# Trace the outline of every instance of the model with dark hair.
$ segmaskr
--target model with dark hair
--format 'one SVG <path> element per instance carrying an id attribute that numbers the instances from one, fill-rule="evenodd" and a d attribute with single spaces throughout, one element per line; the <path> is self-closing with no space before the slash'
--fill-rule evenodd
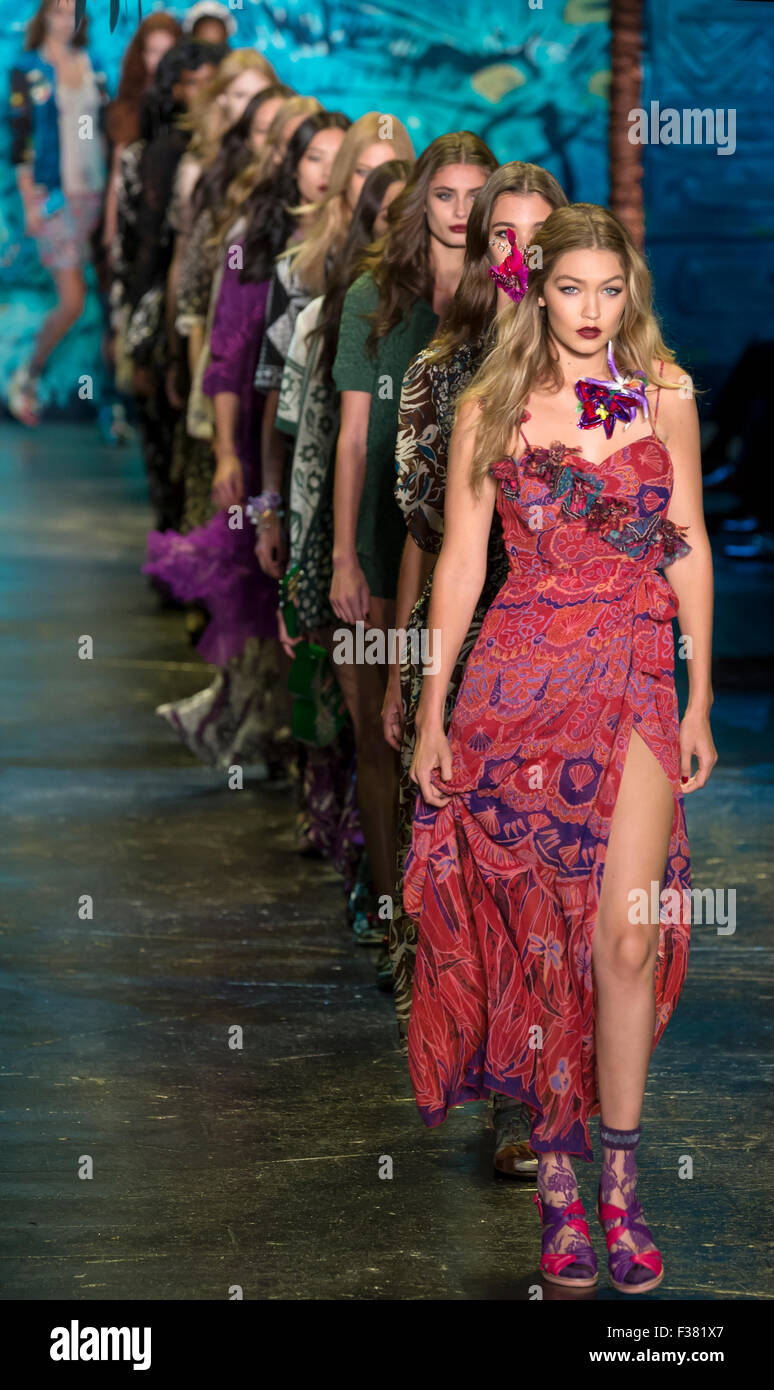
<path id="1" fill-rule="evenodd" d="M 485 144 L 470 131 L 439 136 L 422 152 L 402 193 L 391 204 L 386 235 L 364 254 L 363 271 L 346 294 L 332 376 L 341 394 L 341 422 L 337 447 L 334 492 L 335 534 L 330 602 L 341 624 L 366 623 L 385 640 L 394 627 L 397 578 L 406 529 L 393 495 L 396 426 L 401 382 L 410 360 L 430 340 L 452 303 L 463 267 L 467 222 L 474 198 L 498 162 Z M 394 886 L 397 754 L 384 740 L 380 713 L 387 679 L 387 665 L 347 660 L 347 650 L 339 645 L 333 657 L 353 722 L 357 744 L 359 809 L 373 881 L 373 895 L 369 907 L 375 938 L 379 940 L 377 898 L 391 898 Z"/>
<path id="2" fill-rule="evenodd" d="M 543 1225 L 541 1270 L 548 1281 L 579 1289 L 593 1286 L 599 1276 L 571 1157 L 592 1161 L 589 1120 L 598 1113 L 603 1157 L 597 1208 L 608 1248 L 611 1283 L 624 1294 L 646 1293 L 663 1279 L 663 1264 L 636 1194 L 635 1158 L 649 1059 L 677 1005 L 687 969 L 691 898 L 683 795 L 705 785 L 716 759 L 709 721 L 711 694 L 712 559 L 703 519 L 697 406 L 653 316 L 650 274 L 625 227 L 602 207 L 580 204 L 554 210 L 532 240 L 541 255 L 514 270 L 527 282 L 521 302 L 498 317 L 498 342 L 459 402 L 449 454 L 443 546 L 436 566 L 428 622 L 441 644 L 437 668 L 424 671 L 411 776 L 419 788 L 411 849 L 405 865 L 404 905 L 420 926 L 409 1035 L 409 1068 L 420 1114 L 427 1125 L 441 1124 L 450 1108 L 497 1090 L 528 1105 L 531 1115 L 530 1147 L 538 1154 L 538 1209 Z M 495 504 L 502 519 L 509 569 L 469 657 L 447 736 L 442 725 L 446 686 L 486 575 L 487 547 Z M 671 620 L 678 612 L 681 632 L 690 636 L 688 707 L 679 723 Z"/>
<path id="3" fill-rule="evenodd" d="M 237 33 L 237 25 L 234 15 L 226 5 L 216 0 L 198 0 L 185 12 L 183 19 L 183 31 L 194 39 L 203 42 L 226 44 Z"/>
<path id="4" fill-rule="evenodd" d="M 41 263 L 49 270 L 56 288 L 57 304 L 43 322 L 30 360 L 19 365 L 9 381 L 7 403 L 11 414 L 28 426 L 39 422 L 38 383 L 50 354 L 82 315 L 86 293 L 84 267 L 92 257 L 91 237 L 99 225 L 107 170 L 103 125 L 107 93 L 104 74 L 93 67 L 88 51 L 86 19 L 75 29 L 75 0 L 42 0 L 27 28 L 25 54 L 11 70 L 10 112 L 12 133 L 11 156 L 23 205 L 25 233 L 34 238 Z"/>
<path id="5" fill-rule="evenodd" d="M 160 60 L 152 86 L 145 95 L 141 110 L 141 138 L 126 148 L 121 160 L 118 194 L 118 226 L 111 260 L 115 278 L 111 292 L 111 315 L 117 339 L 117 382 L 130 366 L 140 426 L 144 459 L 156 525 L 162 528 L 179 525 L 183 490 L 172 474 L 173 439 L 177 412 L 170 404 L 165 386 L 168 367 L 166 320 L 166 282 L 173 249 L 173 233 L 168 214 L 176 169 L 187 145 L 188 135 L 180 123 L 200 88 L 221 60 L 222 50 L 189 39 L 174 46 Z"/>

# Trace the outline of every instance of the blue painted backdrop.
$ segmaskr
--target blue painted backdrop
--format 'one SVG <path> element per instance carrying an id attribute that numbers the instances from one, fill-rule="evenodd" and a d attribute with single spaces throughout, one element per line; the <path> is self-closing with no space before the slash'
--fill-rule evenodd
<path id="1" fill-rule="evenodd" d="M 282 79 L 355 117 L 372 107 L 394 111 L 411 129 L 418 151 L 438 133 L 465 126 L 483 135 L 501 160 L 520 157 L 545 164 L 564 184 L 571 198 L 607 201 L 608 6 L 598 0 L 525 0 L 501 8 L 473 0 L 460 7 L 439 7 L 436 0 L 382 0 L 382 4 L 291 0 L 281 6 L 258 0 L 232 0 L 239 31 L 233 44 L 256 44 L 269 55 Z M 774 79 L 774 5 L 752 0 L 670 0 L 646 0 L 643 106 L 733 108 L 736 113 L 736 151 L 720 157 L 712 146 L 644 146 L 647 247 L 669 340 L 703 385 L 717 385 L 750 339 L 769 334 L 774 311 L 774 124 L 769 116 Z M 4 120 L 0 136 L 0 384 L 25 352 L 51 296 L 49 280 L 21 231 L 20 209 L 8 156 L 8 129 Z M 99 376 L 99 308 L 92 295 L 83 321 L 52 359 L 45 380 L 44 397 L 61 405 L 72 396 L 74 382 L 83 371 Z M 121 56 L 137 19 L 134 0 L 110 35 L 107 0 L 88 0 L 92 41 L 115 87 Z M 0 62 L 7 91 L 7 72 L 21 44 L 33 0 L 0 0 Z M 171 0 L 167 8 L 182 14 L 181 0 Z"/>
<path id="2" fill-rule="evenodd" d="M 281 6 L 259 0 L 231 1 L 239 29 L 232 46 L 258 45 L 271 60 L 282 80 L 355 118 L 371 108 L 393 112 L 408 126 L 418 153 L 433 137 L 463 127 L 482 135 L 501 161 L 519 157 L 543 164 L 561 180 L 571 198 L 605 202 L 607 197 L 608 4 L 595 0 L 523 0 L 503 6 L 471 0 L 460 6 L 429 0 L 391 0 L 361 4 L 338 0 L 286 0 Z M 8 155 L 7 120 L 0 135 L 0 327 L 0 383 L 28 350 L 43 311 L 51 303 L 50 282 L 37 261 L 34 245 L 22 237 L 20 208 Z M 63 405 L 81 373 L 99 374 L 99 307 L 92 295 L 84 319 L 52 357 L 43 384 L 43 398 Z M 107 0 L 88 0 L 91 48 L 100 58 L 114 92 L 122 54 L 136 24 L 137 0 L 131 0 L 113 35 L 109 31 Z M 7 73 L 23 42 L 24 25 L 35 8 L 31 0 L 0 0 L 0 60 L 7 103 Z M 162 7 L 143 0 L 143 14 L 159 7 L 180 14 L 187 6 L 175 0 Z"/>
<path id="3" fill-rule="evenodd" d="M 742 0 L 647 0 L 643 107 L 657 100 L 662 108 L 730 108 L 736 112 L 736 147 L 733 154 L 720 155 L 709 145 L 645 145 L 644 178 L 648 253 L 668 340 L 703 387 L 718 386 L 752 338 L 774 338 L 774 124 L 771 109 L 774 86 L 774 4 Z M 703 409 L 712 403 L 708 394 Z"/>

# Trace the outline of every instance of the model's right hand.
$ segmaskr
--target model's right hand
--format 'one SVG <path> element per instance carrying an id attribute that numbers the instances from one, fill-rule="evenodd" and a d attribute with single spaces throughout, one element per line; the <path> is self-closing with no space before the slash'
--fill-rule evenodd
<path id="1" fill-rule="evenodd" d="M 382 706 L 381 714 L 384 736 L 387 743 L 400 753 L 404 722 L 402 696 L 399 676 L 391 667 Z"/>
<path id="2" fill-rule="evenodd" d="M 211 498 L 220 511 L 232 505 L 236 505 L 242 500 L 244 489 L 242 465 L 236 453 L 223 453 L 218 458 L 212 486 Z"/>
<path id="3" fill-rule="evenodd" d="M 435 768 L 439 770 L 441 782 L 448 781 L 452 775 L 452 753 L 447 739 L 440 725 L 418 731 L 414 755 L 410 769 L 410 777 L 419 787 L 424 799 L 428 804 L 438 807 L 446 806 L 451 798 L 438 792 L 431 781 L 431 775 Z"/>
<path id="4" fill-rule="evenodd" d="M 277 609 L 276 615 L 278 626 L 278 637 L 281 645 L 288 656 L 293 660 L 296 654 L 295 649 L 299 643 L 305 640 L 305 634 L 299 634 L 296 638 L 291 638 L 287 631 L 282 608 Z"/>
<path id="5" fill-rule="evenodd" d="M 338 567 L 334 566 L 333 576 L 329 598 L 335 614 L 344 621 L 353 624 L 359 621 L 369 621 L 370 594 L 367 579 L 356 559 Z"/>
<path id="6" fill-rule="evenodd" d="M 275 513 L 259 532 L 255 551 L 261 570 L 269 577 L 280 581 L 285 573 L 286 557 L 286 545 L 279 515 Z"/>

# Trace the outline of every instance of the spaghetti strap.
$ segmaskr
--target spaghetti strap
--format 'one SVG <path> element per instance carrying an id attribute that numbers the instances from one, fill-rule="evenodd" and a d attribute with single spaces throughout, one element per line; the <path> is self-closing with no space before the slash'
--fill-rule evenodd
<path id="1" fill-rule="evenodd" d="M 654 405 L 653 424 L 655 426 L 658 414 L 659 401 L 660 401 L 661 386 L 659 385 L 657 389 Z M 664 362 L 662 360 L 659 365 L 660 370 L 660 374 L 663 373 Z M 653 432 L 655 435 L 655 428 Z"/>

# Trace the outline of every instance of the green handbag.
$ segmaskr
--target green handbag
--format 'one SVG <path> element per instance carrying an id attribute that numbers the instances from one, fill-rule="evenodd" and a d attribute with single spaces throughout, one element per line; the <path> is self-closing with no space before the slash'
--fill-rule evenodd
<path id="1" fill-rule="evenodd" d="M 320 747 L 331 744 L 349 718 L 332 664 L 325 648 L 304 639 L 295 647 L 295 657 L 288 676 L 288 688 L 293 697 L 292 733 L 298 740 Z M 281 608 L 288 635 L 294 639 L 298 635 L 298 618 L 294 600 L 301 574 L 298 564 L 294 564 L 283 578 Z"/>

